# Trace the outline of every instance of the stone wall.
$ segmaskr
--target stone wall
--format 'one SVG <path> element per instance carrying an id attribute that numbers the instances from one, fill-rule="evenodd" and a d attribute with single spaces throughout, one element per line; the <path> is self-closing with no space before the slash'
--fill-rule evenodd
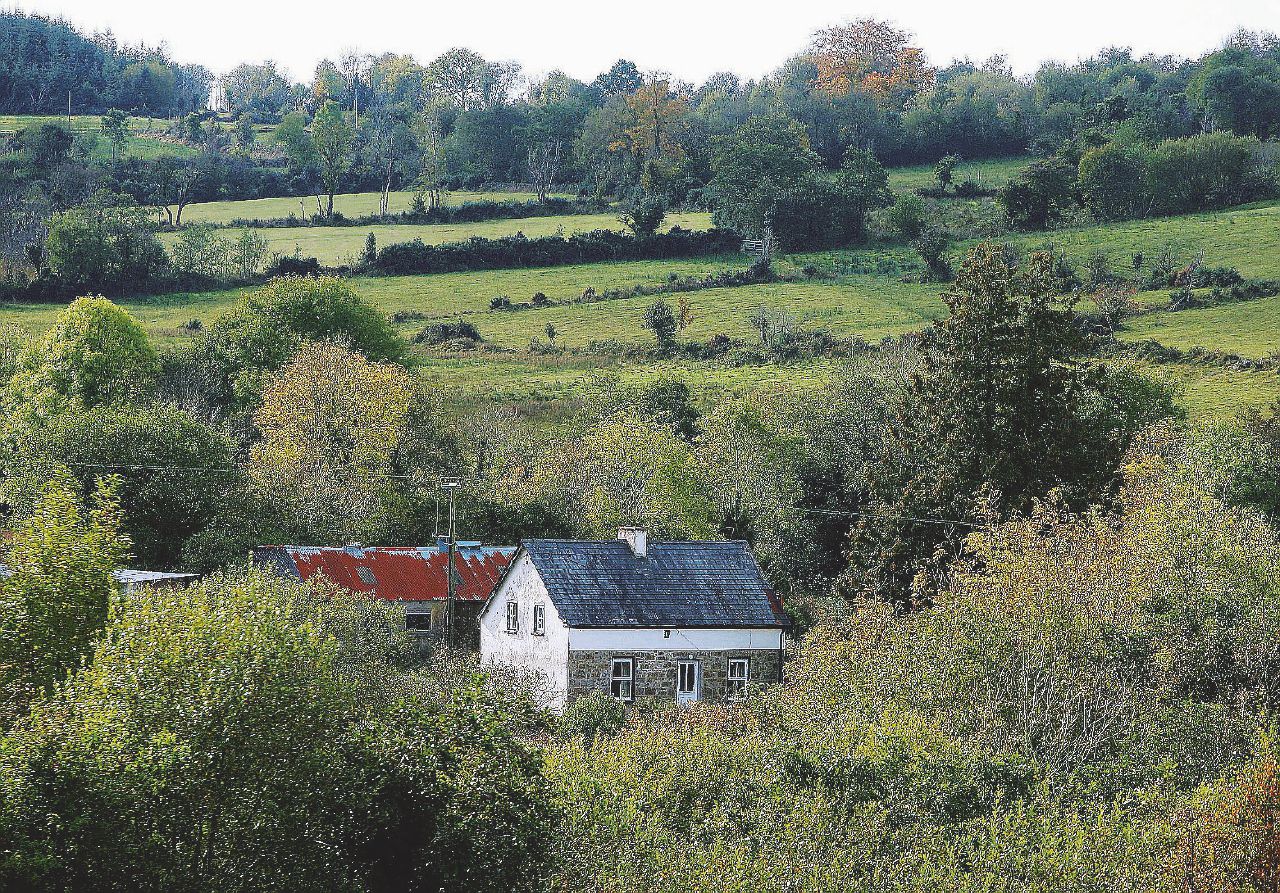
<path id="1" fill-rule="evenodd" d="M 568 659 L 568 695 L 570 700 L 594 690 L 609 691 L 613 658 L 633 658 L 635 662 L 635 695 L 637 699 L 675 700 L 679 662 L 687 660 L 699 660 L 702 670 L 702 700 L 716 702 L 726 701 L 728 684 L 728 663 L 730 659 L 748 658 L 749 685 L 771 684 L 779 680 L 780 653 L 772 649 L 735 649 L 710 651 L 668 650 L 612 651 L 570 651 Z"/>

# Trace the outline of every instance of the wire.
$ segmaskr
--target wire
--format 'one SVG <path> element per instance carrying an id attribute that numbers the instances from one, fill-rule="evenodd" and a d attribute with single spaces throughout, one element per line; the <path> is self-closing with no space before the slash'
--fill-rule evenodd
<path id="1" fill-rule="evenodd" d="M 970 522 L 951 519 L 918 517 L 883 513 L 870 513 L 815 509 L 799 509 L 807 513 L 846 517 L 875 519 L 880 520 L 893 520 L 944 525 L 956 525 L 978 529 L 988 526 Z"/>

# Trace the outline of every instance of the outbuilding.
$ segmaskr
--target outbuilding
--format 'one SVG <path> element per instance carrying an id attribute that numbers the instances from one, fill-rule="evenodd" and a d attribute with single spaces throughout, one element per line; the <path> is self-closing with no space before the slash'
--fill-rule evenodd
<path id="1" fill-rule="evenodd" d="M 523 541 L 479 615 L 480 652 L 483 663 L 513 667 L 542 676 L 549 708 L 560 710 L 576 698 L 598 689 L 627 704 L 646 697 L 686 704 L 701 700 L 726 701 L 741 696 L 750 686 L 781 681 L 788 619 L 745 541 L 651 541 L 643 528 L 621 528 L 617 540 L 591 541 L 532 539 Z"/>

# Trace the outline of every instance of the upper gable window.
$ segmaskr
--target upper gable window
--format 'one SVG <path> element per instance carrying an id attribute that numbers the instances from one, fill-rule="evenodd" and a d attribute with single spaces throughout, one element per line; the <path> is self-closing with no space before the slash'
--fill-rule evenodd
<path id="1" fill-rule="evenodd" d="M 506 607 L 506 632 L 509 634 L 515 634 L 519 632 L 519 622 L 518 603 L 515 601 L 508 601 Z"/>
<path id="2" fill-rule="evenodd" d="M 541 636 L 545 634 L 545 606 L 540 604 L 533 606 L 532 635 Z"/>

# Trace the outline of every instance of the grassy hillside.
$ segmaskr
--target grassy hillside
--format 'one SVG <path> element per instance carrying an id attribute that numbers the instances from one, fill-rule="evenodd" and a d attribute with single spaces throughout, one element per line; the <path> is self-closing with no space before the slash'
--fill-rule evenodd
<path id="1" fill-rule="evenodd" d="M 957 184 L 972 179 L 989 188 L 999 188 L 1023 169 L 1031 159 L 1026 156 L 1015 156 L 1008 158 L 961 162 L 954 171 L 953 182 Z M 937 185 L 933 164 L 922 165 L 889 169 L 890 187 L 897 192 L 911 191 L 918 188 Z"/>
<path id="2" fill-rule="evenodd" d="M 132 118 L 130 123 L 131 136 L 123 154 L 129 156 L 151 159 L 164 154 L 191 157 L 198 154 L 195 148 L 173 141 L 161 132 L 168 124 L 167 119 Z M 92 155 L 99 160 L 110 159 L 111 149 L 109 140 L 101 133 L 101 116 L 71 116 L 70 127 L 73 133 L 93 135 L 98 139 Z M 0 137 L 11 135 L 22 129 L 50 122 L 65 126 L 69 125 L 66 116 L 24 116 L 0 115 Z"/>
<path id="3" fill-rule="evenodd" d="M 1249 277 L 1280 277 L 1280 203 L 1271 202 L 1226 211 L 1089 226 L 1021 236 L 1014 240 L 1028 249 L 1050 243 L 1081 261 L 1096 249 L 1106 253 L 1118 271 L 1129 267 L 1134 253 L 1143 252 L 1147 262 L 1166 245 L 1172 246 L 1177 256 L 1188 262 L 1202 251 L 1205 264 L 1213 266 L 1233 266 Z"/>
<path id="4" fill-rule="evenodd" d="M 351 262 L 361 254 L 369 232 L 375 233 L 379 247 L 415 239 L 431 244 L 464 241 L 472 237 L 497 238 L 522 233 L 530 237 L 583 232 L 599 229 L 622 230 L 623 226 L 614 214 L 594 214 L 493 220 L 471 223 L 416 225 L 393 224 L 364 227 L 310 227 L 264 228 L 260 230 L 274 252 L 287 255 L 298 253 L 305 257 L 316 257 L 325 265 L 336 265 Z M 689 229 L 705 229 L 710 227 L 710 215 L 701 213 L 680 213 L 667 216 L 664 227 L 680 226 Z M 170 243 L 177 238 L 177 234 L 167 233 L 161 238 Z M 240 230 L 230 229 L 225 234 L 233 238 Z"/>
<path id="5" fill-rule="evenodd" d="M 1153 339 L 1165 345 L 1182 349 L 1199 347 L 1233 353 L 1252 358 L 1260 358 L 1280 351 L 1280 296 L 1259 300 L 1192 310 L 1154 313 L 1130 319 L 1119 336 L 1130 341 Z"/>
<path id="6" fill-rule="evenodd" d="M 478 327 L 489 348 L 454 356 L 424 349 L 415 352 L 421 373 L 448 389 L 458 403 L 497 397 L 537 405 L 560 398 L 589 373 L 608 367 L 629 376 L 651 374 L 649 366 L 620 361 L 606 355 L 537 355 L 528 350 L 531 338 L 545 339 L 548 322 L 557 330 L 557 343 L 572 349 L 608 339 L 624 344 L 651 344 L 652 336 L 639 325 L 644 309 L 656 298 L 640 297 L 512 311 L 489 311 L 490 299 L 502 295 L 523 304 L 539 291 L 555 302 L 574 301 L 589 285 L 598 292 L 746 267 L 745 255 L 684 260 L 631 262 L 419 276 L 353 279 L 354 288 L 387 314 L 411 310 L 422 317 L 398 325 L 406 338 L 430 322 L 463 316 Z M 920 329 L 945 312 L 940 287 L 902 281 L 900 269 L 914 262 L 910 251 L 894 247 L 796 256 L 778 262 L 778 271 L 791 275 L 811 263 L 833 275 L 825 278 L 686 293 L 694 319 L 682 338 L 701 341 L 721 333 L 754 342 L 748 315 L 761 304 L 790 314 L 800 327 L 824 327 L 839 337 L 860 336 L 868 340 Z M 1189 259 L 1203 250 L 1206 263 L 1235 265 L 1248 276 L 1280 275 L 1280 204 L 1175 219 L 1113 224 L 1016 237 L 1029 249 L 1051 241 L 1081 261 L 1098 247 L 1107 252 L 1118 269 L 1137 251 L 1150 256 L 1169 243 Z M 1280 348 L 1280 297 L 1195 311 L 1164 312 L 1133 318 L 1121 338 L 1153 338 L 1181 349 L 1197 345 L 1259 357 Z M 1191 414 L 1206 417 L 1226 415 L 1245 405 L 1261 405 L 1280 396 L 1280 375 L 1231 371 L 1212 366 L 1150 366 L 1146 371 L 1175 381 Z M 208 325 L 242 293 L 234 291 L 173 295 L 123 302 L 162 344 L 190 336 L 189 320 Z M 729 369 L 711 365 L 676 365 L 705 396 L 779 386 L 819 386 L 829 365 L 825 362 Z M 306 241 L 303 251 L 327 248 L 326 257 L 360 251 L 368 228 L 305 228 L 265 231 L 268 236 Z M 540 218 L 469 225 L 465 234 L 551 231 L 566 220 L 586 228 L 618 224 L 608 214 L 582 218 Z M 11 305 L 0 310 L 0 321 L 17 321 L 35 333 L 49 327 L 61 308 L 47 305 Z M 380 244 L 417 235 L 436 241 L 459 237 L 456 226 L 406 227 L 375 227 Z M 1159 292 L 1139 296 L 1149 306 L 1159 306 L 1167 297 Z M 685 226 L 706 221 L 675 218 Z M 681 295 L 666 295 L 673 307 Z M 346 243 L 323 245 L 334 237 Z"/>
<path id="7" fill-rule="evenodd" d="M 183 222 L 207 222 L 225 224 L 237 219 L 256 220 L 287 218 L 290 214 L 305 218 L 314 215 L 317 210 L 314 196 L 304 196 L 201 203 L 189 205 L 183 211 Z M 379 213 L 380 192 L 367 192 L 335 195 L 334 211 L 352 218 Z M 509 191 L 490 192 L 458 191 L 447 194 L 446 204 L 456 206 L 467 202 L 488 201 L 522 202 L 536 200 L 536 194 L 531 192 Z M 397 191 L 390 194 L 389 210 L 394 214 L 411 209 L 415 193 L 410 191 Z"/>

